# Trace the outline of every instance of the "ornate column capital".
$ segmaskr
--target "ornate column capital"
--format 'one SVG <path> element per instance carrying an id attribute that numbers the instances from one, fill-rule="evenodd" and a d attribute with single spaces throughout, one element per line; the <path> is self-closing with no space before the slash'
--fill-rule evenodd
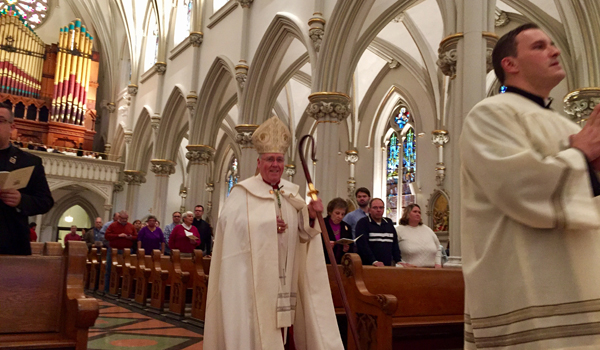
<path id="1" fill-rule="evenodd" d="M 109 211 L 112 210 L 113 206 L 112 204 L 106 204 L 103 206 L 105 211 Z"/>
<path id="2" fill-rule="evenodd" d="M 134 84 L 129 84 L 127 87 L 127 93 L 132 96 L 136 96 L 138 92 L 138 85 Z"/>
<path id="3" fill-rule="evenodd" d="M 252 137 L 254 131 L 260 126 L 253 124 L 240 124 L 235 127 L 236 131 L 238 132 L 234 141 L 239 144 L 243 148 L 253 148 Z"/>
<path id="4" fill-rule="evenodd" d="M 309 27 L 309 36 L 312 41 L 315 51 L 319 52 L 323 36 L 324 36 L 324 29 L 326 22 L 321 13 L 319 12 L 315 12 L 312 18 L 310 18 L 308 22 Z"/>
<path id="5" fill-rule="evenodd" d="M 113 113 L 116 111 L 116 106 L 114 102 L 110 102 L 106 104 L 106 108 L 108 111 L 108 112 L 112 114 Z"/>
<path id="6" fill-rule="evenodd" d="M 243 89 L 245 85 L 245 83 L 247 79 L 247 75 L 249 68 L 247 64 L 246 60 L 241 59 L 237 65 L 235 67 L 236 74 L 236 79 L 241 89 L 242 88 Z"/>
<path id="7" fill-rule="evenodd" d="M 126 129 L 128 130 L 124 130 L 124 140 L 126 144 L 130 144 L 132 140 L 133 133 L 132 130 Z"/>
<path id="8" fill-rule="evenodd" d="M 564 110 L 569 115 L 572 120 L 579 124 L 581 124 L 587 120 L 596 105 L 600 104 L 600 87 L 588 87 L 575 90 L 567 94 L 564 98 Z"/>
<path id="9" fill-rule="evenodd" d="M 463 33 L 455 33 L 445 38 L 440 42 L 438 50 L 438 59 L 436 63 L 441 69 L 443 74 L 450 77 L 453 80 L 456 76 L 457 52 L 457 45 L 459 40 L 463 37 Z"/>
<path id="10" fill-rule="evenodd" d="M 250 7 L 254 0 L 237 0 L 237 1 L 241 6 L 243 8 L 250 8 Z"/>
<path id="11" fill-rule="evenodd" d="M 358 151 L 354 150 L 349 150 L 344 153 L 346 153 L 345 157 L 345 161 L 351 163 L 351 164 L 355 164 L 358 162 L 359 158 Z"/>
<path id="12" fill-rule="evenodd" d="M 190 91 L 190 95 L 189 93 L 186 97 L 186 105 L 189 111 L 190 111 L 190 115 L 192 115 L 192 117 L 197 103 L 198 97 L 196 93 L 196 91 Z"/>
<path id="13" fill-rule="evenodd" d="M 162 159 L 152 159 L 151 162 L 151 171 L 158 176 L 168 176 L 175 173 L 175 169 L 176 163 L 170 160 Z"/>
<path id="14" fill-rule="evenodd" d="M 129 185 L 139 185 L 146 182 L 145 173 L 142 172 L 137 170 L 124 170 L 124 181 Z"/>
<path id="15" fill-rule="evenodd" d="M 201 32 L 197 32 L 193 31 L 195 32 L 190 32 L 189 37 L 191 43 L 194 47 L 198 47 L 202 44 L 203 40 L 203 33 Z"/>
<path id="16" fill-rule="evenodd" d="M 214 183 L 206 183 L 205 186 L 205 191 L 211 193 L 214 191 Z"/>
<path id="17" fill-rule="evenodd" d="M 351 111 L 350 102 L 351 101 L 349 96 L 343 93 L 337 92 L 319 92 L 310 94 L 308 97 L 310 103 L 307 108 L 307 113 L 319 123 L 339 123 L 348 117 Z"/>
<path id="18" fill-rule="evenodd" d="M 486 40 L 486 73 L 489 73 L 493 68 L 492 55 L 493 49 L 495 46 L 499 38 L 495 33 L 487 32 L 483 32 L 482 35 Z"/>
<path id="19" fill-rule="evenodd" d="M 286 164 L 285 166 L 285 170 L 284 170 L 287 176 L 293 177 L 296 173 L 296 168 L 294 164 Z"/>
<path id="20" fill-rule="evenodd" d="M 119 182 L 113 183 L 113 192 L 122 192 L 124 189 L 124 183 L 120 181 Z"/>
<path id="21" fill-rule="evenodd" d="M 495 27 L 503 27 L 510 23 L 510 20 L 507 13 L 504 11 L 497 8 L 496 7 L 495 14 Z"/>
<path id="22" fill-rule="evenodd" d="M 166 72 L 167 64 L 164 62 L 156 62 L 154 66 L 155 72 L 160 75 L 162 75 Z"/>
<path id="23" fill-rule="evenodd" d="M 154 131 L 157 131 L 160 125 L 161 117 L 159 113 L 154 113 L 151 117 L 151 126 Z"/>
<path id="24" fill-rule="evenodd" d="M 109 154 L 110 154 L 111 148 L 112 147 L 110 143 L 106 143 L 104 146 L 104 153 Z"/>
<path id="25" fill-rule="evenodd" d="M 209 146 L 205 145 L 189 145 L 185 147 L 189 150 L 186 154 L 186 158 L 192 163 L 201 164 L 206 164 L 214 159 L 215 149 Z"/>
<path id="26" fill-rule="evenodd" d="M 447 130 L 433 130 L 432 133 L 432 143 L 437 147 L 443 147 L 445 144 L 449 142 L 449 134 Z"/>

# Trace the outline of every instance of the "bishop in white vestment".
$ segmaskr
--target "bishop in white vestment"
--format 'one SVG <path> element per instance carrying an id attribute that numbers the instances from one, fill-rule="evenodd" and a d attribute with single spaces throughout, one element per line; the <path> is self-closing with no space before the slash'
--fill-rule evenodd
<path id="1" fill-rule="evenodd" d="M 284 339 L 281 335 L 293 324 L 295 345 L 298 350 L 343 350 L 334 310 L 318 224 L 311 228 L 306 202 L 298 194 L 299 186 L 281 179 L 277 164 L 265 168 L 260 165 L 268 158 L 259 158 L 260 174 L 245 180 L 234 186 L 222 210 L 216 229 L 208 290 L 204 340 L 204 350 L 232 350 L 237 349 L 260 350 L 279 350 L 284 348 Z M 254 146 L 262 157 L 266 154 L 276 154 L 280 159 L 289 145 L 289 132 L 277 117 L 273 117 L 256 130 L 253 137 Z M 282 134 L 288 138 L 279 148 L 265 147 L 265 144 L 276 143 Z M 276 218 L 282 219 L 286 226 L 282 227 Z M 273 184 L 274 173 L 277 181 Z"/>

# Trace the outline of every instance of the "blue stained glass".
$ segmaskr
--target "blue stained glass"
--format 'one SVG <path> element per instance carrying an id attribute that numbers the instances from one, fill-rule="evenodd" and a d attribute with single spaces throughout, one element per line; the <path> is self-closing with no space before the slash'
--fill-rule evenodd
<path id="1" fill-rule="evenodd" d="M 401 130 L 403 129 L 405 125 L 409 122 L 410 118 L 410 113 L 405 109 L 407 108 L 402 107 L 398 112 L 398 113 L 395 117 L 395 122 Z"/>
<path id="2" fill-rule="evenodd" d="M 189 0 L 188 2 L 187 9 L 187 27 L 189 33 L 191 26 L 191 21 L 192 11 L 193 1 Z"/>
<path id="3" fill-rule="evenodd" d="M 398 201 L 398 180 L 401 150 L 401 146 L 397 134 L 393 132 L 389 140 L 387 155 L 386 193 L 386 216 L 391 217 L 394 221 L 397 215 Z"/>
<path id="4" fill-rule="evenodd" d="M 411 183 L 415 181 L 416 173 L 416 145 L 414 129 L 411 127 L 406 133 L 403 143 L 403 170 L 402 183 Z"/>
<path id="5" fill-rule="evenodd" d="M 232 188 L 238 181 L 238 162 L 236 158 L 233 158 L 228 171 L 227 176 L 227 187 L 228 185 L 227 193 L 227 197 L 230 193 Z"/>

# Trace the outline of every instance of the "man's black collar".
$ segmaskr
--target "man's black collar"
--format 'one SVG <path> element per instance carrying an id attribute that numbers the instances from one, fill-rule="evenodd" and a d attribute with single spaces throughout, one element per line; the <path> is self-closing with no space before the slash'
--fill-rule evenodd
<path id="1" fill-rule="evenodd" d="M 520 95 L 528 99 L 529 99 L 539 105 L 543 108 L 548 109 L 550 109 L 550 106 L 553 100 L 550 96 L 547 103 L 542 97 L 541 97 L 518 88 L 513 86 L 506 86 L 505 92 L 512 92 Z"/>

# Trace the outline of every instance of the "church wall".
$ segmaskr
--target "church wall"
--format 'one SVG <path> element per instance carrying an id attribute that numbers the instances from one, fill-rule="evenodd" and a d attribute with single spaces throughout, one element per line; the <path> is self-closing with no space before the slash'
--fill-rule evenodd
<path id="1" fill-rule="evenodd" d="M 151 214 L 153 215 L 155 214 L 153 210 L 154 194 L 156 186 L 156 179 L 155 174 L 150 171 L 150 164 L 149 162 L 145 169 L 142 169 L 142 171 L 146 172 L 146 183 L 140 184 L 139 195 L 135 213 L 130 213 L 131 222 L 136 219 L 141 219 L 146 216 Z"/>
<path id="2" fill-rule="evenodd" d="M 70 6 L 56 6 L 50 10 L 51 12 L 47 20 L 42 25 L 35 28 L 35 32 L 42 40 L 46 44 L 57 43 L 59 39 L 59 32 L 61 27 L 68 26 L 70 22 L 75 20 L 76 16 L 70 7 Z M 94 32 L 93 34 L 93 28 L 89 28 L 92 30 L 92 36 L 96 37 Z M 87 28 L 91 27 L 89 24 L 85 23 Z"/>

